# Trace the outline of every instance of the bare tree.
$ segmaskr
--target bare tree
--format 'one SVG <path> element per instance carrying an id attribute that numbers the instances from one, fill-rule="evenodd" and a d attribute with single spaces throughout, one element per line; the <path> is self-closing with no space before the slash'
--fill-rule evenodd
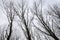
<path id="1" fill-rule="evenodd" d="M 9 24 L 8 25 L 9 31 L 8 33 L 6 29 L 7 40 L 10 40 L 12 32 L 13 23 L 14 15 L 15 15 L 13 9 L 13 2 L 11 0 L 9 3 L 3 0 L 2 3 L 3 1 L 3 5 L 5 12 L 6 10 L 6 14 Z"/>
<path id="2" fill-rule="evenodd" d="M 33 13 L 37 16 L 38 20 L 43 26 L 43 27 L 48 33 L 45 32 L 36 27 L 36 25 L 34 24 L 36 28 L 45 34 L 55 39 L 55 40 L 59 40 L 59 39 L 52 30 L 51 30 L 49 25 L 45 22 L 42 12 L 42 0 L 41 1 L 41 10 L 37 8 L 39 8 L 39 5 L 38 7 L 36 2 L 34 2 Z M 40 10 L 40 11 L 39 12 L 39 10 Z"/>
<path id="3" fill-rule="evenodd" d="M 19 5 L 19 10 L 14 9 L 18 17 L 19 17 L 19 19 L 21 20 L 19 25 L 20 25 L 20 27 L 21 27 L 27 39 L 27 40 L 31 40 L 31 34 L 30 34 L 29 26 L 28 26 L 28 11 L 29 11 L 29 9 L 27 9 L 27 6 L 24 0 L 21 0 L 21 4 L 20 3 L 17 4 Z M 25 26 L 26 31 L 24 29 L 22 25 L 24 25 Z M 27 14 L 27 18 L 25 17 L 25 14 Z M 26 19 L 25 18 L 26 18 Z M 27 19 L 27 20 L 26 20 Z"/>
<path id="4" fill-rule="evenodd" d="M 55 4 L 51 5 L 53 6 L 49 6 L 50 10 L 46 11 L 49 13 L 47 14 L 51 16 L 53 25 L 51 26 L 57 27 L 55 28 L 59 30 L 56 31 L 60 30 L 60 25 L 59 27 L 60 21 L 60 9 L 59 5 Z M 55 30 L 53 27 L 53 31 L 55 31 Z M 53 32 L 55 33 L 57 32 Z"/>

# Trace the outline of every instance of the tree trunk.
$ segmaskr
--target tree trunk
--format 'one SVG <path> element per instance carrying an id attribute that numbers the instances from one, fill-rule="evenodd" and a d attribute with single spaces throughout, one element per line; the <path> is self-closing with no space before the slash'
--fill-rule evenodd
<path id="1" fill-rule="evenodd" d="M 29 31 L 28 26 L 26 23 L 26 21 L 24 21 L 25 27 L 27 32 L 28 38 L 28 40 L 31 40 L 31 36 Z"/>
<path id="2" fill-rule="evenodd" d="M 51 36 L 52 37 L 56 40 L 59 40 L 58 36 L 57 38 L 56 36 L 53 32 Z"/>
<path id="3" fill-rule="evenodd" d="M 10 32 L 8 37 L 7 40 L 11 40 L 10 39 L 12 32 L 12 21 L 10 24 Z"/>

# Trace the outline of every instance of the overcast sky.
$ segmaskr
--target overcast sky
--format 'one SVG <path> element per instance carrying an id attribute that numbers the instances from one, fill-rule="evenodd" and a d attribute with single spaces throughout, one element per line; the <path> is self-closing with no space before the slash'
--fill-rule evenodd
<path id="1" fill-rule="evenodd" d="M 4 15 L 1 5 L 0 7 L 0 25 L 6 24 L 7 23 L 7 19 L 5 13 Z M 43 0 L 44 2 L 43 1 L 44 5 L 43 9 L 44 7 L 44 9 L 47 8 L 47 5 L 58 4 L 60 3 L 60 1 L 58 0 Z M 33 0 L 28 0 L 29 6 L 31 6 L 33 2 Z M 0 6 L 2 3 L 2 1 L 0 0 Z M 19 0 L 15 0 L 17 1 L 13 0 L 16 2 L 19 2 Z"/>

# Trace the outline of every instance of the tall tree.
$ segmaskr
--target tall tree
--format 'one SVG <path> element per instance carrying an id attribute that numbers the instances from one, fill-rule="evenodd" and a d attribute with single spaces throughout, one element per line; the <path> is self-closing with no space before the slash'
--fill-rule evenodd
<path id="1" fill-rule="evenodd" d="M 27 40 L 31 40 L 31 35 L 30 35 L 30 31 L 28 27 L 28 9 L 27 8 L 26 2 L 24 0 L 21 0 L 21 2 L 17 4 L 19 5 L 19 8 L 20 10 L 17 11 L 16 9 L 14 9 L 18 17 L 19 17 L 20 20 L 22 21 L 20 23 L 23 24 L 25 26 L 26 31 L 24 30 L 23 26 L 20 27 L 21 27 L 27 39 Z M 25 14 L 27 14 L 27 18 L 25 19 Z M 27 12 L 26 12 L 27 11 Z M 27 20 L 26 20 L 27 19 Z M 20 25 L 20 24 L 19 25 Z"/>
<path id="2" fill-rule="evenodd" d="M 52 19 L 53 20 L 54 26 L 55 28 L 58 29 L 57 31 L 60 30 L 60 27 L 59 24 L 60 24 L 59 21 L 60 20 L 60 8 L 59 5 L 56 4 L 53 4 L 52 6 L 49 6 L 50 10 L 47 11 L 48 15 L 50 15 Z M 54 31 L 55 31 L 55 30 Z M 56 33 L 56 32 L 55 32 Z"/>
<path id="3" fill-rule="evenodd" d="M 6 10 L 6 14 L 9 24 L 8 23 L 9 30 L 10 31 L 6 33 L 7 37 L 7 40 L 10 40 L 12 32 L 13 23 L 14 15 L 15 15 L 13 9 L 13 2 L 11 0 L 9 3 L 3 0 L 2 3 L 3 1 L 3 5 L 5 12 Z"/>
<path id="4" fill-rule="evenodd" d="M 43 13 L 42 13 L 42 0 L 41 0 L 41 6 L 40 7 L 41 7 L 41 10 L 39 9 L 39 6 L 38 7 L 36 2 L 34 2 L 33 12 L 36 16 L 38 18 L 39 21 L 43 25 L 43 27 L 48 33 L 45 32 L 41 30 L 35 26 L 39 30 L 45 34 L 48 35 L 56 40 L 59 40 L 59 38 L 55 35 L 55 33 L 50 29 L 50 26 L 45 21 L 43 16 Z M 40 11 L 39 11 L 40 10 Z M 34 25 L 35 25 L 35 24 Z"/>

